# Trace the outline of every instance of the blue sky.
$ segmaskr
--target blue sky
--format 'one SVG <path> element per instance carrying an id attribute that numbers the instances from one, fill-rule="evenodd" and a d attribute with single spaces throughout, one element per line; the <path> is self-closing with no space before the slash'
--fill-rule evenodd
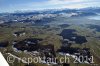
<path id="1" fill-rule="evenodd" d="M 61 8 L 72 8 L 70 9 L 74 8 L 78 8 L 93 7 L 100 7 L 100 0 L 0 0 L 0 12 L 9 12 L 18 11 L 16 10 L 20 11 L 21 9 L 21 11 L 28 10 L 36 10 L 47 9 L 51 9 L 58 8 L 56 9 Z"/>

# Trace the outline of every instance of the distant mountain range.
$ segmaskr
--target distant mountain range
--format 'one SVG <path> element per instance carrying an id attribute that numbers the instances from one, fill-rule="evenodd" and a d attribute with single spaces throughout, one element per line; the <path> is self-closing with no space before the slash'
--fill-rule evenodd
<path id="1" fill-rule="evenodd" d="M 26 16 L 31 15 L 44 14 L 57 14 L 58 15 L 63 13 L 68 14 L 75 13 L 77 15 L 72 15 L 72 17 L 79 17 L 83 16 L 81 17 L 85 16 L 89 16 L 98 15 L 99 12 L 100 14 L 100 8 L 98 7 L 92 8 L 94 7 L 90 7 L 90 8 L 76 9 L 49 9 L 45 10 L 33 11 L 28 11 L 30 12 L 26 11 L 28 12 L 20 11 L 13 13 L 11 14 L 14 15 L 21 16 L 22 15 Z"/>
<path id="2" fill-rule="evenodd" d="M 33 22 L 35 19 L 35 21 L 39 20 L 37 21 L 42 20 L 44 19 L 42 18 L 46 18 L 48 21 L 48 19 L 52 19 L 52 16 L 54 18 L 55 17 L 59 17 L 57 16 L 64 17 L 85 17 L 92 16 L 96 16 L 100 14 L 100 7 L 88 7 L 90 8 L 76 9 L 66 9 L 68 8 L 64 9 L 53 9 L 41 10 L 35 11 L 37 10 L 33 11 L 17 11 L 13 13 L 0 13 L 0 20 L 1 18 L 0 23 L 9 22 L 26 22 L 24 21 L 29 22 Z"/>
<path id="3" fill-rule="evenodd" d="M 33 10 L 33 11 L 32 10 L 31 11 L 29 10 L 29 11 L 16 11 L 13 14 L 17 14 L 18 12 L 19 14 L 25 14 L 25 13 L 30 15 L 30 14 L 58 14 L 58 13 L 62 13 L 63 12 L 63 13 L 78 12 L 80 11 L 80 12 L 94 12 L 94 13 L 100 13 L 100 7 L 88 7 L 88 8 L 82 8 L 82 9 L 67 9 L 66 7 L 65 9 L 48 9 L 47 10 L 45 9 L 45 10 Z M 7 14 L 7 13 L 3 13 L 3 14 Z M 2 13 L 1 14 L 2 14 Z"/>

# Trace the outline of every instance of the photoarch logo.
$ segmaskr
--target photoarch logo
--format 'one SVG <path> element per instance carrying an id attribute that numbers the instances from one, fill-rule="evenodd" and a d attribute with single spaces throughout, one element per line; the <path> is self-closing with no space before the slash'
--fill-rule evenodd
<path id="1" fill-rule="evenodd" d="M 9 65 L 1 52 L 0 53 L 0 66 L 9 66 Z"/>

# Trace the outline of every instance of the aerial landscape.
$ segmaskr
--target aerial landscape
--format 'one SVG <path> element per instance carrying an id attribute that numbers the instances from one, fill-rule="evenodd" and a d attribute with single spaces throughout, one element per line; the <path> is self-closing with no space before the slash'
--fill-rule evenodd
<path id="1" fill-rule="evenodd" d="M 30 2 L 25 0 L 26 1 L 21 0 L 15 1 L 11 0 L 9 1 L 5 0 L 1 0 L 0 3 L 1 4 L 0 9 L 0 51 L 6 60 L 9 65 L 10 66 L 100 66 L 100 4 L 99 6 L 100 1 L 98 0 L 93 1 L 93 0 L 84 1 L 82 0 L 46 0 L 48 1 L 42 0 L 31 0 Z M 91 6 L 90 2 L 94 4 Z M 32 6 L 32 3 L 34 3 L 34 6 Z M 61 5 L 65 6 L 63 7 L 63 9 Z M 83 5 L 81 6 L 79 8 L 79 5 Z"/>

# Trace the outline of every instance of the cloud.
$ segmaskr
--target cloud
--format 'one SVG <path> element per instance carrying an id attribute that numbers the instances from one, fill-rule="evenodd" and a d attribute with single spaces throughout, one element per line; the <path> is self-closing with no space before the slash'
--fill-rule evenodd
<path id="1" fill-rule="evenodd" d="M 93 7 L 98 7 L 99 6 L 100 8 L 100 3 L 99 5 L 100 1 L 100 0 L 31 0 L 27 2 L 27 0 L 23 1 L 25 0 L 16 0 L 16 2 L 13 0 L 9 0 L 9 2 L 8 4 L 8 0 L 0 0 L 0 11 L 9 11 L 24 10 L 33 10 L 42 9 L 46 9 L 61 8 L 78 8 Z M 5 1 L 4 2 L 4 3 L 1 2 Z"/>
<path id="2" fill-rule="evenodd" d="M 49 0 L 45 2 L 42 4 L 46 4 L 43 6 L 47 6 L 45 5 L 49 6 L 56 6 L 58 8 L 79 8 L 92 7 L 98 5 L 96 6 L 100 6 L 98 3 L 100 3 L 100 1 L 98 0 L 93 1 L 95 0 Z M 41 5 L 40 3 L 39 5 Z M 53 8 L 54 7 L 52 7 L 52 8 Z"/>
<path id="3" fill-rule="evenodd" d="M 31 3 L 31 7 L 35 7 L 34 8 L 36 7 L 36 9 L 40 9 L 45 8 L 49 9 L 50 8 L 79 8 L 83 7 L 82 4 L 83 3 L 87 2 L 87 0 L 49 0 L 47 1 L 34 3 Z M 33 4 L 35 5 L 32 5 Z"/>
<path id="4" fill-rule="evenodd" d="M 52 5 L 57 4 L 62 4 L 69 3 L 78 2 L 82 2 L 84 0 L 51 0 L 47 1 L 47 3 Z"/>
<path id="5" fill-rule="evenodd" d="M 60 8 L 58 9 L 63 8 L 79 8 L 92 7 L 96 5 L 98 4 L 96 3 L 100 3 L 100 2 L 96 1 L 98 0 L 93 1 L 95 0 L 45 0 L 47 1 L 40 2 L 36 2 L 26 3 L 28 4 L 24 3 L 24 4 L 15 5 L 16 8 L 19 7 L 18 9 L 25 10 L 35 10 L 39 9 L 37 10 L 44 9 L 49 9 Z"/>

